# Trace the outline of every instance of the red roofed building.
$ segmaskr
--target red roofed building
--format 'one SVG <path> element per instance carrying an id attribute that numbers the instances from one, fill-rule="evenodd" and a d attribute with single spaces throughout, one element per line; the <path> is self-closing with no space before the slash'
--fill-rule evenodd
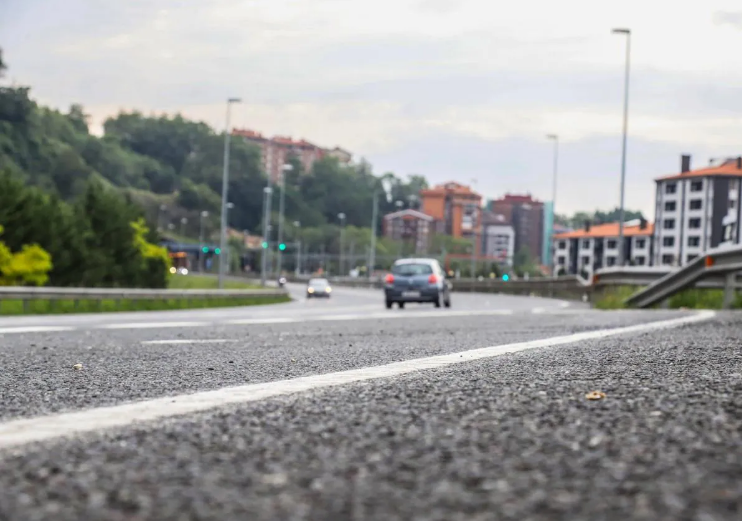
<path id="1" fill-rule="evenodd" d="M 436 231 L 457 238 L 473 238 L 481 233 L 481 195 L 473 191 L 470 187 L 453 182 L 449 182 L 420 192 L 421 208 L 424 213 L 430 216 L 439 223 Z M 477 255 L 481 249 L 479 245 L 481 241 L 477 240 Z"/>
<path id="2" fill-rule="evenodd" d="M 327 155 L 335 156 L 342 162 L 346 163 L 350 162 L 351 157 L 350 153 L 338 147 L 329 151 L 302 139 L 297 141 L 288 136 L 276 136 L 272 138 L 268 138 L 256 131 L 245 129 L 233 129 L 232 135 L 240 137 L 256 145 L 260 148 L 263 169 L 270 177 L 273 182 L 278 182 L 282 171 L 282 166 L 287 163 L 291 155 L 297 156 L 303 167 L 304 172 L 309 172 L 316 161 Z"/>
<path id="3" fill-rule="evenodd" d="M 593 225 L 587 221 L 583 228 L 554 235 L 554 243 L 555 273 L 568 274 L 577 274 L 583 272 L 590 274 L 601 268 L 616 266 L 618 253 L 619 227 L 619 222 Z M 652 264 L 654 225 L 643 220 L 624 222 L 624 234 L 626 258 L 631 265 L 647 266 Z"/>
<path id="4" fill-rule="evenodd" d="M 691 170 L 691 155 L 682 155 L 680 173 L 663 176 L 656 179 L 656 198 L 654 240 L 655 244 L 654 264 L 679 266 L 688 263 L 708 250 L 726 244 L 738 244 L 742 242 L 738 225 L 741 221 L 742 181 L 742 156 L 710 161 L 707 167 Z"/>

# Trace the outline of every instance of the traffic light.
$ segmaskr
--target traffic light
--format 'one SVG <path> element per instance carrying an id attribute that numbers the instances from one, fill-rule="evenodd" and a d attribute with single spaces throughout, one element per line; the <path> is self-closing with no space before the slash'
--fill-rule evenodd
<path id="1" fill-rule="evenodd" d="M 216 247 L 214 251 L 216 255 L 219 255 L 221 253 L 221 249 Z"/>
<path id="2" fill-rule="evenodd" d="M 504 281 L 508 281 L 509 280 L 509 276 L 508 274 L 504 274 L 502 277 L 503 282 Z"/>
<path id="3" fill-rule="evenodd" d="M 263 241 L 261 245 L 263 249 L 267 249 L 268 247 L 268 242 Z"/>
<path id="4" fill-rule="evenodd" d="M 286 245 L 284 243 L 280 243 L 279 246 L 279 250 L 284 251 L 286 249 Z"/>
<path id="5" fill-rule="evenodd" d="M 203 253 L 207 253 L 209 252 L 209 248 L 205 246 L 201 248 Z"/>

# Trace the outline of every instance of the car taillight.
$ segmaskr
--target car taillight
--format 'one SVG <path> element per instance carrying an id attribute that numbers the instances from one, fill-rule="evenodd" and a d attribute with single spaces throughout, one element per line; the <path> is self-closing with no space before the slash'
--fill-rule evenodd
<path id="1" fill-rule="evenodd" d="M 390 284 L 392 284 L 394 281 L 394 276 L 391 274 L 387 274 L 385 278 L 385 283 Z"/>
<path id="2" fill-rule="evenodd" d="M 428 281 L 430 284 L 434 284 L 438 282 L 438 279 L 436 275 L 435 274 L 431 274 L 428 279 Z"/>

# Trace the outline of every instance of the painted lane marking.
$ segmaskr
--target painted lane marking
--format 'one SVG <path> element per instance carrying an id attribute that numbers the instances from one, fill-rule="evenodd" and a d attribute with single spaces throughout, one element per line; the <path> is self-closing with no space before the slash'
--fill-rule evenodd
<path id="1" fill-rule="evenodd" d="M 156 340 L 142 341 L 141 344 L 148 345 L 153 345 L 166 344 L 170 345 L 175 344 L 205 344 L 228 343 L 239 342 L 235 339 L 193 339 L 189 340 L 183 339 L 170 339 L 168 340 Z"/>
<path id="2" fill-rule="evenodd" d="M 29 326 L 27 327 L 10 327 L 0 328 L 0 334 L 4 334 L 6 333 L 10 334 L 25 333 L 48 332 L 71 331 L 76 329 L 74 327 L 60 326 Z"/>
<path id="3" fill-rule="evenodd" d="M 391 363 L 379 366 L 279 381 L 222 388 L 217 390 L 160 398 L 138 402 L 26 419 L 13 420 L 0 424 L 0 450 L 27 444 L 108 429 L 125 427 L 167 418 L 200 412 L 231 404 L 241 404 L 263 400 L 284 395 L 378 379 L 403 375 L 427 369 L 441 368 L 467 362 L 535 348 L 550 347 L 615 336 L 670 328 L 708 320 L 717 314 L 712 311 L 704 311 L 685 317 L 625 327 L 591 331 L 531 341 L 487 347 L 460 352 Z"/>
<path id="4" fill-rule="evenodd" d="M 545 308 L 539 307 L 532 309 L 531 313 L 532 312 L 534 314 L 542 314 L 546 312 Z"/>
<path id="5" fill-rule="evenodd" d="M 201 322 L 143 322 L 139 323 L 123 323 L 94 326 L 94 328 L 109 329 L 129 329 L 152 328 L 192 327 L 200 327 L 213 325 L 213 323 Z"/>
<path id="6" fill-rule="evenodd" d="M 288 317 L 276 317 L 274 318 L 263 318 L 241 319 L 224 321 L 223 323 L 228 324 L 240 325 L 257 324 L 287 323 L 297 322 L 297 319 L 292 318 Z"/>

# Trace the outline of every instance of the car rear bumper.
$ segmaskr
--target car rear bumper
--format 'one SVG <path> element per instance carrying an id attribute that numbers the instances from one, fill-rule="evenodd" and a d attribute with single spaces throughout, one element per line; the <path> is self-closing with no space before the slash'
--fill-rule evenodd
<path id="1" fill-rule="evenodd" d="M 313 292 L 308 292 L 306 293 L 307 297 L 328 297 L 332 294 L 330 292 L 320 291 L 317 291 Z"/>
<path id="2" fill-rule="evenodd" d="M 403 291 L 399 289 L 389 288 L 385 288 L 385 296 L 387 301 L 396 302 L 433 302 L 438 299 L 441 291 L 439 288 L 434 287 L 432 288 L 426 288 L 416 289 L 413 291 L 419 291 L 419 295 L 404 295 L 407 290 Z"/>

